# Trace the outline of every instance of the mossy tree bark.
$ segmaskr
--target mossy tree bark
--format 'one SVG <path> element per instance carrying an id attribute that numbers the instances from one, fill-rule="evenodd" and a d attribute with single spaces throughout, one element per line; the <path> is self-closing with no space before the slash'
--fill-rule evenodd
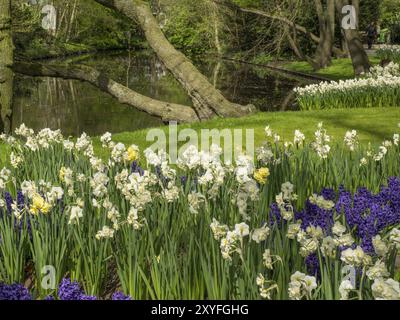
<path id="1" fill-rule="evenodd" d="M 11 0 L 0 0 L 0 109 L 2 126 L 5 132 L 9 132 L 11 128 L 11 119 L 13 95 L 13 86 L 14 74 L 11 68 L 13 64 L 14 57 L 13 54 L 14 48 L 11 29 Z"/>
<path id="2" fill-rule="evenodd" d="M 168 41 L 159 26 L 158 22 L 154 17 L 148 3 L 140 0 L 94 0 L 103 5 L 118 11 L 138 23 L 145 35 L 146 39 L 151 47 L 167 68 L 182 85 L 192 99 L 195 111 L 200 119 L 208 119 L 216 115 L 222 117 L 230 117 L 241 116 L 250 113 L 255 109 L 253 105 L 244 106 L 230 102 L 209 82 L 205 76 L 201 74 L 186 56 L 174 48 L 172 44 Z"/>

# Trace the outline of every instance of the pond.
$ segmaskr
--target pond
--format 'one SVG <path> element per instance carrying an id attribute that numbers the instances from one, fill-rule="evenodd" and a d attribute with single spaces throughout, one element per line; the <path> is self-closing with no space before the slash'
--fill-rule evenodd
<path id="1" fill-rule="evenodd" d="M 161 120 L 126 105 L 121 104 L 114 98 L 87 83 L 74 80 L 67 80 L 51 78 L 34 78 L 17 75 L 15 83 L 13 110 L 11 125 L 13 130 L 22 123 L 36 130 L 48 127 L 54 129 L 60 128 L 65 135 L 77 136 L 84 132 L 93 135 L 98 135 L 108 131 L 114 133 L 137 130 L 162 125 Z M 202 60 L 194 63 L 224 95 L 233 102 L 244 104 L 253 103 L 260 111 L 275 111 L 293 109 L 293 88 L 301 84 L 299 80 L 271 72 L 265 68 L 223 60 Z M 84 55 L 61 60 L 56 62 L 80 63 L 92 66 L 107 73 L 112 79 L 116 80 L 142 94 L 161 100 L 188 105 L 192 104 L 190 99 L 180 85 L 158 60 L 156 56 L 147 52 L 131 52 L 110 52 L 92 55 Z"/>

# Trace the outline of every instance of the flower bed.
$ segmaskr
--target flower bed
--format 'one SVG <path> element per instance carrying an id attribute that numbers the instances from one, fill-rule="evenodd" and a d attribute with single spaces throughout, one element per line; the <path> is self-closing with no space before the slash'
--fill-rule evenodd
<path id="1" fill-rule="evenodd" d="M 396 107 L 400 106 L 400 76 L 399 65 L 391 63 L 385 68 L 377 67 L 371 68 L 371 73 L 362 78 L 338 81 L 324 82 L 294 89 L 300 109 L 303 110 L 315 110 L 337 108 L 337 109 L 354 108 L 388 107 L 386 106 Z"/>
<path id="2" fill-rule="evenodd" d="M 389 60 L 400 64 L 400 45 L 382 45 L 376 52 L 378 57 L 383 60 Z"/>
<path id="3" fill-rule="evenodd" d="M 284 141 L 267 126 L 265 144 L 257 150 L 257 159 L 254 164 L 246 155 L 239 156 L 234 166 L 220 162 L 221 149 L 214 145 L 208 153 L 190 147 L 181 155 L 176 166 L 169 163 L 167 154 L 145 149 L 145 159 L 141 158 L 138 148 L 113 142 L 110 133 L 102 137 L 103 146 L 111 151 L 107 162 L 95 157 L 90 137 L 83 135 L 75 142 L 64 138 L 59 131 L 43 130 L 37 134 L 22 125 L 17 131 L 19 138 L 0 136 L 11 147 L 10 166 L 0 171 L 0 284 L 0 296 L 12 299 L 103 299 L 111 297 L 113 292 L 123 299 L 400 299 L 399 283 L 395 281 L 395 261 L 400 244 L 400 170 L 399 137 L 397 133 L 376 148 L 359 145 L 356 131 L 348 131 L 341 145 L 333 145 L 323 125 L 319 124 L 314 136 L 310 141 L 297 129 L 292 141 Z M 53 287 L 45 286 L 48 274 L 42 270 L 50 270 L 54 275 Z M 15 283 L 25 283 L 27 277 L 33 281 L 29 291 Z"/>

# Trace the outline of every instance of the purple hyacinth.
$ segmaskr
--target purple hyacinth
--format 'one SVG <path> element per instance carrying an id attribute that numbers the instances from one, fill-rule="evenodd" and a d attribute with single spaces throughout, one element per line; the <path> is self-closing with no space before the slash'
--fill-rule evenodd
<path id="1" fill-rule="evenodd" d="M 115 292 L 112 296 L 112 300 L 132 300 L 132 298 L 128 295 L 123 294 L 125 293 L 120 292 Z"/>
<path id="2" fill-rule="evenodd" d="M 320 269 L 320 265 L 319 260 L 317 254 L 314 253 L 306 257 L 305 261 L 307 269 L 308 274 L 315 276 L 316 276 L 317 279 L 320 279 L 320 274 L 321 276 Z"/>
<path id="3" fill-rule="evenodd" d="M 97 297 L 95 296 L 81 295 L 78 300 L 85 300 L 92 301 L 97 300 Z"/>
<path id="4" fill-rule="evenodd" d="M 68 278 L 63 278 L 59 286 L 58 292 L 58 296 L 60 300 L 95 300 L 98 299 L 94 296 L 89 296 L 85 295 L 78 282 L 76 281 L 70 282 L 72 281 Z"/>
<path id="5" fill-rule="evenodd" d="M 143 176 L 144 175 L 144 171 L 139 165 L 137 161 L 133 161 L 131 167 L 131 173 L 139 173 L 140 176 Z"/>
<path id="6" fill-rule="evenodd" d="M 359 188 L 353 198 L 350 193 L 341 188 L 339 191 L 339 198 L 336 207 L 337 213 L 343 213 L 350 228 L 355 230 L 356 235 L 361 239 L 361 247 L 368 253 L 373 254 L 374 250 L 371 239 L 388 226 L 394 225 L 400 223 L 400 178 L 393 177 L 389 179 L 387 187 L 381 187 L 380 192 L 375 195 L 365 188 Z"/>
<path id="7" fill-rule="evenodd" d="M 18 191 L 17 194 L 17 206 L 19 210 L 22 210 L 24 208 L 25 204 L 25 198 L 22 192 L 23 191 Z"/>
<path id="8" fill-rule="evenodd" d="M 16 284 L 8 285 L 0 283 L 0 300 L 32 300 L 32 298 L 28 290 L 24 286 L 20 284 Z"/>
<path id="9" fill-rule="evenodd" d="M 275 203 L 274 203 L 270 205 L 269 218 L 270 224 L 271 226 L 275 224 L 280 224 L 281 220 L 281 214 L 279 206 Z"/>
<path id="10" fill-rule="evenodd" d="M 317 227 L 318 226 L 327 232 L 330 231 L 334 223 L 334 209 L 329 210 L 323 209 L 307 200 L 304 209 L 296 214 L 295 215 L 296 219 L 302 221 L 302 227 L 304 230 L 309 226 L 313 226 Z M 334 201 L 336 197 L 335 192 L 331 189 L 322 189 L 321 195 L 325 200 L 329 200 Z"/>
<path id="11" fill-rule="evenodd" d="M 6 204 L 6 207 L 9 214 L 11 214 L 12 208 L 13 199 L 10 193 L 9 192 L 5 192 L 5 196 L 4 196 Z"/>
<path id="12" fill-rule="evenodd" d="M 78 282 L 77 281 L 71 282 L 72 281 L 68 278 L 63 278 L 61 282 L 58 289 L 58 295 L 61 300 L 79 300 L 79 298 L 83 293 Z"/>

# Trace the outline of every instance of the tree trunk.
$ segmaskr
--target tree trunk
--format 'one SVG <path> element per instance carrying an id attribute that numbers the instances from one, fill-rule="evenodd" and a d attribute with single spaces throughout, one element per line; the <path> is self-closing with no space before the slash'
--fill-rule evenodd
<path id="1" fill-rule="evenodd" d="M 344 35 L 348 48 L 352 61 L 354 72 L 356 76 L 369 72 L 371 65 L 369 59 L 359 35 L 358 29 L 359 9 L 359 0 L 336 0 L 336 6 L 340 17 L 342 17 L 342 8 L 346 5 L 353 5 L 356 10 L 356 29 L 344 29 L 343 31 Z"/>
<path id="2" fill-rule="evenodd" d="M 14 74 L 11 68 L 13 64 L 14 57 L 13 56 L 14 47 L 12 38 L 11 25 L 11 0 L 0 0 L 0 107 L 1 119 L 3 130 L 7 133 L 9 133 L 11 129 L 11 119 L 13 95 L 13 86 Z"/>
<path id="3" fill-rule="evenodd" d="M 200 73 L 187 57 L 173 47 L 163 34 L 147 3 L 140 0 L 94 0 L 97 2 L 111 8 L 115 9 L 130 18 L 136 21 L 142 29 L 149 44 L 167 68 L 184 87 L 193 101 L 194 108 L 197 114 L 200 119 L 208 119 L 216 115 L 223 117 L 228 117 L 241 116 L 249 113 L 255 110 L 253 105 L 244 106 L 230 102 L 209 82 L 205 76 Z"/>
<path id="4" fill-rule="evenodd" d="M 334 0 L 327 0 L 327 5 L 325 10 L 321 0 L 314 0 L 315 5 L 317 13 L 319 24 L 320 36 L 320 40 L 317 49 L 315 58 L 312 64 L 315 70 L 328 67 L 331 63 L 334 34 L 335 3 Z"/>
<path id="5" fill-rule="evenodd" d="M 49 65 L 34 63 L 16 62 L 13 67 L 15 72 L 29 76 L 38 77 L 48 77 L 68 79 L 74 79 L 90 83 L 103 91 L 108 93 L 118 99 L 119 102 L 132 106 L 140 110 L 161 118 L 164 122 L 171 121 L 176 121 L 182 123 L 187 123 L 200 121 L 195 112 L 191 107 L 157 100 L 144 96 L 117 82 L 107 77 L 107 76 L 93 68 L 81 65 Z"/>
<path id="6" fill-rule="evenodd" d="M 211 0 L 210 4 L 212 12 L 212 17 L 214 25 L 214 40 L 216 49 L 219 56 L 223 56 L 223 52 L 222 47 L 220 42 L 219 29 L 219 23 L 218 18 L 219 20 L 218 13 L 218 7 L 216 3 L 212 1 Z"/>

